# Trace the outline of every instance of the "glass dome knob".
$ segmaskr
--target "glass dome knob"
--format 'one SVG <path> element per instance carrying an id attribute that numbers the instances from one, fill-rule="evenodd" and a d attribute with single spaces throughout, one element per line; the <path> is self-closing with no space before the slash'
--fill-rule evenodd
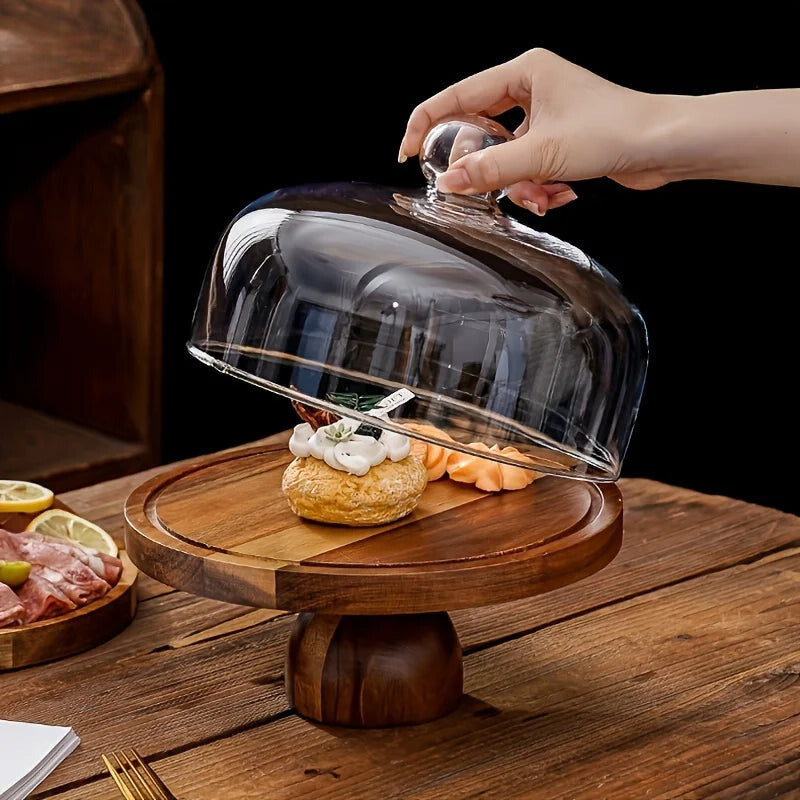
<path id="1" fill-rule="evenodd" d="M 419 157 L 422 171 L 428 183 L 429 192 L 434 192 L 437 178 L 448 170 L 450 165 L 464 156 L 477 151 L 513 140 L 513 134 L 494 120 L 476 115 L 466 115 L 458 119 L 449 120 L 438 124 L 429 131 L 422 144 Z M 497 198 L 501 192 L 493 192 L 490 196 Z"/>

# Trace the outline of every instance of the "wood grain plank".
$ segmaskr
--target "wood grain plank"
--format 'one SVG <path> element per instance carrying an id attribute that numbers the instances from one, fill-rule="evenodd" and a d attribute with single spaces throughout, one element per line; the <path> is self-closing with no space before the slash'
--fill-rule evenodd
<path id="1" fill-rule="evenodd" d="M 185 646 L 172 647 L 170 642 L 184 640 L 192 633 L 177 615 L 172 617 L 172 627 L 182 632 L 155 649 L 146 648 L 113 661 L 105 657 L 91 660 L 70 659 L 67 667 L 51 674 L 43 667 L 23 678 L 14 673 L 3 676 L 3 717 L 50 724 L 74 724 L 83 742 L 79 750 L 65 762 L 46 785 L 50 787 L 96 775 L 103 768 L 98 755 L 112 749 L 134 746 L 144 755 L 171 750 L 265 721 L 288 710 L 282 679 L 285 648 L 291 626 L 286 616 L 217 638 L 212 636 Z M 131 628 L 136 628 L 145 617 L 137 617 Z M 223 610 L 220 622 L 226 622 Z"/>
<path id="2" fill-rule="evenodd" d="M 134 3 L 123 0 L 5 0 L 0 9 L 0 113 L 116 92 L 127 91 L 143 85 L 153 65 L 153 48 L 141 13 Z"/>
<path id="3" fill-rule="evenodd" d="M 126 497 L 143 482 L 169 469 L 195 462 L 197 458 L 190 458 L 167 465 L 154 467 L 140 472 L 104 482 L 63 494 L 63 500 L 79 514 L 92 519 L 100 524 L 122 542 L 124 529 L 123 508 Z M 287 444 L 292 431 L 285 431 L 263 439 L 250 442 L 219 452 L 224 453 L 238 452 L 254 446 L 280 444 Z"/>
<path id="4" fill-rule="evenodd" d="M 4 442 L 0 456 L 0 475 L 42 483 L 53 491 L 82 484 L 75 483 L 101 470 L 135 468 L 142 463 L 147 451 L 143 444 L 123 441 L 82 426 L 52 417 L 30 409 L 0 400 L 0 441 Z"/>
<path id="5" fill-rule="evenodd" d="M 735 565 L 785 547 L 800 546 L 800 517 L 721 496 L 707 495 L 642 479 L 621 480 L 625 504 L 625 538 L 619 556 L 601 572 L 582 581 L 576 586 L 556 590 L 548 594 L 482 609 L 479 615 L 457 610 L 452 613 L 464 647 L 469 650 L 549 624 L 555 617 L 561 619 L 697 575 Z"/>
<path id="6" fill-rule="evenodd" d="M 226 461 L 206 465 L 202 459 L 190 467 L 182 468 L 184 474 L 163 487 L 156 500 L 156 513 L 166 527 L 177 531 L 191 541 L 224 549 L 231 549 L 251 539 L 256 531 L 263 530 L 265 536 L 278 531 L 287 523 L 298 520 L 281 500 L 280 483 L 283 470 L 292 458 L 291 454 L 281 447 L 265 448 L 258 458 L 241 453 L 231 454 Z M 229 500 L 236 497 L 236 512 L 232 515 Z"/>
<path id="7" fill-rule="evenodd" d="M 343 565 L 408 565 L 420 563 L 444 563 L 456 560 L 479 559 L 506 554 L 556 539 L 579 526 L 594 509 L 599 497 L 581 483 L 546 477 L 536 481 L 524 490 L 489 494 L 445 480 L 431 486 L 425 492 L 438 491 L 445 495 L 452 493 L 458 496 L 464 489 L 478 499 L 467 508 L 456 506 L 442 509 L 433 520 L 426 521 L 411 514 L 403 523 L 400 531 L 394 531 L 327 551 L 314 558 L 305 559 L 306 564 Z"/>
<path id="8" fill-rule="evenodd" d="M 49 680 L 60 684 L 61 677 L 79 673 L 83 669 L 105 669 L 109 663 L 185 646 L 218 637 L 220 627 L 230 622 L 233 630 L 242 630 L 260 623 L 264 619 L 250 618 L 250 614 L 259 613 L 248 608 L 194 597 L 177 591 L 140 605 L 135 619 L 127 629 L 109 641 L 78 656 L 30 668 L 2 674 L 0 683 L 12 693 L 3 697 L 3 702 L 22 701 L 26 698 L 25 685 L 45 686 Z"/>
<path id="9" fill-rule="evenodd" d="M 236 547 L 237 552 L 253 555 L 268 556 L 289 561 L 303 561 L 308 563 L 327 562 L 327 555 L 351 545 L 397 529 L 408 524 L 412 520 L 417 522 L 478 501 L 485 496 L 466 487 L 461 491 L 455 492 L 444 483 L 436 483 L 429 486 L 423 495 L 418 506 L 409 517 L 386 525 L 373 528 L 352 528 L 306 522 L 296 517 L 286 505 L 285 511 L 281 506 L 284 527 L 267 536 L 260 536 Z M 276 502 L 283 500 L 282 496 Z"/>
<path id="10" fill-rule="evenodd" d="M 168 646 L 173 649 L 190 646 L 205 641 L 218 638 L 232 633 L 246 630 L 281 616 L 285 616 L 286 612 L 269 609 L 254 609 L 224 621 L 170 641 Z M 237 608 L 228 604 L 217 603 L 218 605 L 230 608 Z"/>
<path id="11" fill-rule="evenodd" d="M 164 526 L 197 543 L 233 552 L 299 562 L 349 544 L 371 538 L 384 531 L 397 529 L 406 525 L 483 498 L 486 494 L 465 486 L 443 481 L 429 485 L 418 507 L 410 516 L 389 525 L 371 528 L 359 528 L 311 523 L 301 519 L 292 512 L 281 491 L 282 473 L 294 457 L 280 446 L 275 451 L 210 465 L 189 472 L 160 491 L 156 502 L 156 513 Z M 198 503 L 202 503 L 203 513 L 197 514 Z"/>
<path id="12" fill-rule="evenodd" d="M 200 800 L 250 798 L 255 786 L 262 795 L 277 798 L 425 797 L 556 798 L 709 797 L 743 800 L 796 797 L 800 791 L 800 550 L 790 550 L 735 568 L 703 576 L 635 598 L 469 656 L 466 660 L 467 689 L 473 697 L 453 714 L 435 723 L 410 729 L 369 731 L 318 727 L 291 715 L 155 761 L 156 769 L 177 795 Z M 107 796 L 108 782 L 101 780 L 58 797 L 86 800 Z"/>
<path id="13" fill-rule="evenodd" d="M 33 722 L 74 725 L 83 739 L 80 749 L 59 769 L 58 781 L 78 780 L 99 770 L 99 753 L 120 746 L 141 746 L 143 739 L 164 744 L 177 736 L 187 742 L 206 737 L 206 730 L 225 730 L 232 720 L 221 708 L 229 698 L 234 718 L 254 720 L 266 692 L 278 699 L 284 696 L 281 682 L 265 687 L 266 670 L 261 653 L 261 633 L 254 636 L 246 671 L 235 666 L 242 654 L 238 646 L 249 630 L 264 624 L 263 618 L 245 619 L 253 610 L 209 600 L 202 600 L 177 592 L 143 603 L 130 627 L 102 646 L 65 660 L 1 675 L 0 717 Z M 275 647 L 275 665 L 282 665 L 283 637 Z M 239 634 L 225 637 L 228 628 L 219 629 L 229 623 Z M 188 713 L 194 721 L 185 725 L 180 718 Z M 207 661 L 199 669 L 197 661 L 200 652 Z M 226 665 L 233 667 L 225 680 Z"/>

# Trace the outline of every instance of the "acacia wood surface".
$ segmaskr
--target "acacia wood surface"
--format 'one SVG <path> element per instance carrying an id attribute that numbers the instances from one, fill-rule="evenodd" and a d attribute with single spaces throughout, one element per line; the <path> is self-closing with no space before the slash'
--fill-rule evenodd
<path id="1" fill-rule="evenodd" d="M 454 713 L 435 722 L 411 728 L 372 730 L 332 728 L 308 723 L 289 709 L 282 686 L 284 654 L 296 615 L 230 605 L 173 591 L 142 574 L 139 613 L 129 628 L 105 644 L 76 657 L 0 675 L 0 717 L 76 726 L 83 743 L 42 786 L 36 796 L 80 800 L 108 800 L 115 791 L 98 758 L 102 751 L 136 745 L 178 796 L 197 800 L 312 797 L 373 798 L 415 797 L 654 798 L 796 798 L 800 792 L 800 640 L 800 520 L 792 515 L 722 497 L 710 496 L 645 480 L 621 480 L 626 505 L 624 543 L 616 560 L 594 576 L 553 592 L 497 606 L 453 612 L 452 617 L 463 644 L 468 697 Z M 74 510 L 97 521 L 119 540 L 123 534 L 122 501 L 152 470 L 66 494 Z"/>
<path id="2" fill-rule="evenodd" d="M 18 627 L 0 628 L 0 671 L 25 667 L 79 653 L 103 643 L 123 630 L 135 616 L 137 603 L 136 583 L 139 572 L 124 552 L 120 551 L 123 568 L 118 581 L 104 597 L 59 617 Z M 21 532 L 37 514 L 0 514 L 0 528 L 14 532 Z M 57 498 L 52 507 L 71 510 L 64 502 Z"/>
<path id="3" fill-rule="evenodd" d="M 346 616 L 303 613 L 298 616 L 289 642 L 285 667 L 285 680 L 288 703 L 303 717 L 327 724 L 355 727 L 386 727 L 421 723 L 436 719 L 454 710 L 462 699 L 463 676 L 461 647 L 449 616 L 444 611 L 430 614 Z"/>
<path id="4" fill-rule="evenodd" d="M 622 503 L 618 489 L 612 484 L 598 485 L 545 477 L 520 491 L 492 494 L 447 480 L 430 484 L 417 509 L 399 521 L 373 529 L 323 525 L 302 520 L 292 512 L 281 491 L 281 475 L 293 456 L 281 444 L 200 460 L 155 477 L 134 491 L 126 503 L 128 549 L 134 562 L 158 580 L 204 596 L 263 607 L 340 614 L 420 613 L 497 603 L 550 590 L 582 578 L 605 566 L 618 551 L 621 540 Z"/>

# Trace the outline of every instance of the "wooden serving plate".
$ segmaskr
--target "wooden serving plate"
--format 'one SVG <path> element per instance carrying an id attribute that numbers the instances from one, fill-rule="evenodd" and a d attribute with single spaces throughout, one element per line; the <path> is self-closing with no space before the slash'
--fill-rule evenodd
<path id="1" fill-rule="evenodd" d="M 136 585 L 138 571 L 125 551 L 121 550 L 119 556 L 123 565 L 119 580 L 105 596 L 85 606 L 58 617 L 19 627 L 0 628 L 0 671 L 19 668 L 57 659 L 85 651 L 106 641 L 124 629 L 135 616 L 137 600 Z M 0 514 L 0 528 L 13 532 L 21 532 L 37 514 Z M 56 499 L 52 507 L 70 510 L 65 504 Z"/>
<path id="2" fill-rule="evenodd" d="M 416 511 L 398 522 L 375 528 L 353 528 L 312 523 L 294 516 L 281 492 L 282 473 L 292 458 L 284 445 L 271 445 L 206 458 L 155 477 L 133 491 L 126 504 L 126 543 L 131 560 L 155 579 L 189 592 L 236 603 L 301 612 L 290 643 L 287 664 L 287 693 L 301 713 L 319 721 L 364 726 L 422 722 L 451 711 L 462 695 L 461 650 L 446 610 L 503 602 L 555 589 L 594 573 L 612 560 L 622 543 L 622 499 L 617 487 L 544 477 L 524 490 L 491 495 L 447 479 L 429 484 Z"/>

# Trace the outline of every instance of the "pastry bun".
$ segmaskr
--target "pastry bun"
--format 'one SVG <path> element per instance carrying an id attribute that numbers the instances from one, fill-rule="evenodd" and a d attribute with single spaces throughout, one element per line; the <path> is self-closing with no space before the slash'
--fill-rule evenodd
<path id="1" fill-rule="evenodd" d="M 354 526 L 374 526 L 388 523 L 404 517 L 416 507 L 427 484 L 427 471 L 421 459 L 412 454 L 395 463 L 389 460 L 371 468 L 367 474 L 359 477 L 332 468 L 323 461 L 312 457 L 294 459 L 284 471 L 282 489 L 294 513 L 304 518 L 324 523 Z"/>

